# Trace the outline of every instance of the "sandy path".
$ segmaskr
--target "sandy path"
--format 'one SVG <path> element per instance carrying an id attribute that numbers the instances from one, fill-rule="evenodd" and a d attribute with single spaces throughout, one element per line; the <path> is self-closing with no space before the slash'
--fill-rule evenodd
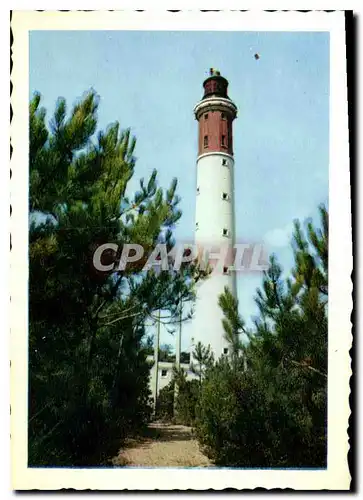
<path id="1" fill-rule="evenodd" d="M 178 467 L 202 467 L 213 466 L 208 458 L 200 452 L 197 440 L 193 438 L 190 428 L 180 425 L 175 425 L 159 423 L 154 423 L 149 425 L 150 437 L 144 438 L 137 441 L 133 440 L 128 442 L 127 447 L 119 452 L 118 456 L 114 458 L 113 462 L 114 466 L 121 465 L 152 467 Z"/>

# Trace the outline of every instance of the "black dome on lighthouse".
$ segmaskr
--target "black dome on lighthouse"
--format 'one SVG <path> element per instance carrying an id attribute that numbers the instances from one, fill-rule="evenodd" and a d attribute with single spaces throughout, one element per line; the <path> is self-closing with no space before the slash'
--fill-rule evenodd
<path id="1" fill-rule="evenodd" d="M 204 91 L 203 99 L 211 97 L 221 97 L 229 99 L 227 91 L 228 91 L 228 80 L 222 76 L 221 76 L 219 71 L 211 67 L 209 71 L 210 75 L 203 83 Z"/>

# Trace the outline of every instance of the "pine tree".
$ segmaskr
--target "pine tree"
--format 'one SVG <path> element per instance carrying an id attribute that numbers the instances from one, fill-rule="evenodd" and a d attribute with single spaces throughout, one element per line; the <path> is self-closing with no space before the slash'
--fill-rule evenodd
<path id="1" fill-rule="evenodd" d="M 204 375 L 207 369 L 212 365 L 213 361 L 213 354 L 211 351 L 210 345 L 204 347 L 201 342 L 198 342 L 192 354 L 193 359 L 197 362 L 197 367 L 192 361 L 191 367 L 191 371 L 196 374 L 199 378 L 199 383 L 201 384 Z"/>
<path id="2" fill-rule="evenodd" d="M 231 349 L 231 359 L 234 366 L 236 367 L 241 353 L 243 349 L 243 345 L 240 338 L 240 334 L 245 331 L 245 327 L 244 322 L 238 311 L 238 301 L 231 292 L 228 287 L 225 286 L 224 293 L 220 295 L 218 303 L 224 315 L 222 322 L 225 334 L 225 338 Z"/>
<path id="3" fill-rule="evenodd" d="M 146 319 L 155 321 L 158 308 L 168 311 L 171 322 L 180 316 L 176 296 L 188 301 L 195 295 L 192 289 L 194 266 L 185 266 L 180 274 L 142 270 L 146 257 L 123 270 L 119 268 L 121 250 L 126 243 L 140 243 L 147 254 L 157 243 L 165 241 L 171 249 L 173 245 L 172 230 L 181 216 L 176 179 L 166 191 L 158 187 L 156 170 L 147 182 L 141 179 L 139 191 L 132 196 L 128 192 L 128 184 L 134 173 L 136 163 L 134 153 L 136 142 L 128 129 L 122 131 L 118 123 L 111 124 L 106 131 L 99 131 L 96 138 L 98 96 L 91 90 L 68 112 L 65 99 L 59 99 L 48 128 L 45 120 L 46 112 L 40 106 L 40 94 L 35 95 L 30 103 L 29 272 L 29 465 L 76 465 L 99 464 L 101 451 L 113 437 L 121 438 L 145 423 L 150 415 L 148 382 L 149 372 L 144 345 Z M 104 251 L 101 260 L 103 265 L 115 264 L 114 268 L 104 272 L 96 269 L 93 260 L 95 250 L 104 243 L 113 243 L 118 251 Z"/>
<path id="4" fill-rule="evenodd" d="M 264 274 L 261 288 L 257 289 L 256 300 L 260 313 L 253 329 L 249 333 L 249 341 L 242 351 L 247 363 L 246 371 L 241 364 L 231 364 L 228 359 L 221 359 L 209 370 L 202 384 L 196 422 L 197 436 L 209 455 L 217 464 L 233 466 L 272 467 L 325 467 L 327 450 L 326 432 L 327 376 L 327 331 L 328 257 L 328 212 L 322 205 L 320 209 L 320 228 L 316 228 L 311 221 L 307 222 L 305 232 L 297 220 L 293 236 L 293 247 L 295 263 L 289 279 L 283 279 L 282 270 L 275 256 L 271 256 L 269 269 Z M 233 342 L 238 328 L 245 328 L 239 320 L 237 303 L 227 290 L 220 298 L 220 305 L 225 315 L 223 323 L 228 338 Z M 234 350 L 237 359 L 239 349 Z"/>

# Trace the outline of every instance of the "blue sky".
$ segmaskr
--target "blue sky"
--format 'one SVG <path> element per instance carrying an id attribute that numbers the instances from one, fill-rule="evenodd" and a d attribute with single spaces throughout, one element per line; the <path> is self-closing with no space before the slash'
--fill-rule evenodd
<path id="1" fill-rule="evenodd" d="M 177 177 L 183 215 L 175 233 L 177 238 L 192 240 L 194 227 L 196 158 L 197 150 L 197 125 L 193 115 L 193 107 L 202 95 L 202 83 L 210 67 L 218 68 L 229 81 L 229 95 L 238 106 L 239 114 L 234 126 L 236 238 L 246 242 L 264 242 L 268 253 L 275 252 L 286 273 L 293 265 L 290 241 L 293 219 L 317 218 L 317 204 L 328 201 L 329 138 L 329 34 L 316 32 L 233 32 L 40 31 L 30 33 L 30 96 L 35 90 L 41 93 L 50 118 L 58 96 L 65 97 L 70 107 L 91 86 L 100 95 L 99 128 L 103 129 L 112 122 L 119 121 L 122 128 L 130 127 L 137 140 L 136 152 L 137 164 L 134 178 L 129 189 L 136 190 L 141 177 L 147 178 L 155 167 L 159 173 L 159 184 L 166 189 L 173 177 Z M 248 323 L 257 310 L 253 299 L 256 288 L 261 283 L 261 275 L 238 275 L 238 295 L 241 313 Z M 190 326 L 186 325 L 183 335 L 183 349 L 189 345 Z M 161 342 L 173 343 L 172 337 L 163 331 Z M 254 53 L 260 53 L 260 60 L 255 60 Z"/>

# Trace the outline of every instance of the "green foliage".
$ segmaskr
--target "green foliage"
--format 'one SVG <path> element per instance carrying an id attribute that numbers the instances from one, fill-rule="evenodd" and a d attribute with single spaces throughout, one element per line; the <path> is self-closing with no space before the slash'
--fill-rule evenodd
<path id="1" fill-rule="evenodd" d="M 179 387 L 178 395 L 176 405 L 176 423 L 188 426 L 193 426 L 195 421 L 196 408 L 199 398 L 200 385 L 197 380 L 189 380 Z"/>
<path id="2" fill-rule="evenodd" d="M 173 418 L 174 414 L 174 397 L 175 385 L 173 380 L 169 384 L 160 390 L 158 396 L 156 406 L 156 413 L 155 415 L 156 419 L 170 422 Z"/>
<path id="3" fill-rule="evenodd" d="M 190 364 L 190 353 L 182 351 L 180 354 L 180 361 L 181 363 Z"/>
<path id="4" fill-rule="evenodd" d="M 169 344 L 165 344 L 160 346 L 159 351 L 159 361 L 172 362 L 176 361 L 175 360 L 175 354 L 172 353 L 173 349 L 171 345 Z"/>
<path id="5" fill-rule="evenodd" d="M 173 351 L 173 347 L 169 344 L 165 344 L 160 346 L 159 351 L 159 361 L 175 363 L 176 361 L 176 355 Z M 186 352 L 181 352 L 180 355 L 180 362 L 183 363 L 189 363 L 190 359 L 190 354 Z"/>
<path id="6" fill-rule="evenodd" d="M 275 257 L 271 256 L 269 269 L 264 275 L 262 286 L 257 292 L 256 301 L 260 311 L 253 330 L 247 333 L 250 341 L 244 346 L 236 340 L 239 329 L 243 329 L 243 322 L 238 315 L 238 304 L 227 290 L 219 300 L 225 315 L 223 324 L 234 355 L 233 360 L 223 357 L 207 370 L 201 387 L 195 426 L 199 441 L 216 464 L 247 467 L 326 467 L 327 355 L 328 233 L 328 215 L 325 207 L 320 207 L 322 229 L 316 229 L 311 222 L 307 223 L 305 234 L 299 222 L 295 222 L 293 245 L 295 264 L 290 277 L 286 280 L 282 280 L 282 271 Z"/>
<path id="7" fill-rule="evenodd" d="M 240 338 L 240 334 L 245 331 L 243 319 L 240 316 L 238 312 L 238 301 L 227 287 L 225 287 L 224 292 L 219 298 L 219 305 L 223 312 L 224 316 L 222 323 L 225 333 L 225 338 L 230 346 L 232 363 L 236 364 L 239 356 L 243 348 Z"/>
<path id="8" fill-rule="evenodd" d="M 118 122 L 94 136 L 97 125 L 98 98 L 92 90 L 68 112 L 65 100 L 59 99 L 48 128 L 45 121 L 46 111 L 40 108 L 40 96 L 36 94 L 30 103 L 29 206 L 30 215 L 29 246 L 29 465 L 99 465 L 110 440 L 114 440 L 119 448 L 122 439 L 147 423 L 150 417 L 148 380 L 149 368 L 146 362 L 150 341 L 145 343 L 145 322 L 156 319 L 155 312 L 160 309 L 167 311 L 171 322 L 179 318 L 180 306 L 175 299 L 190 300 L 194 295 L 191 286 L 194 267 L 185 265 L 180 275 L 142 270 L 145 260 L 123 270 L 118 270 L 121 249 L 125 243 L 141 243 L 147 252 L 160 241 L 164 232 L 169 245 L 173 247 L 172 230 L 181 214 L 178 208 L 179 198 L 176 194 L 176 179 L 165 192 L 157 184 L 157 175 L 154 171 L 148 181 L 140 180 L 140 190 L 133 196 L 128 195 L 127 186 L 135 171 L 134 151 L 136 142 L 128 130 L 121 131 Z M 103 243 L 113 243 L 119 248 L 119 252 L 105 251 L 100 259 L 103 265 L 115 264 L 114 270 L 102 271 L 96 269 L 92 261 L 95 250 Z"/>
<path id="9" fill-rule="evenodd" d="M 200 387 L 197 380 L 187 381 L 185 370 L 174 367 L 173 372 L 173 379 L 167 386 L 160 390 L 157 402 L 156 411 L 156 418 L 168 421 L 174 421 L 175 423 L 189 426 L 193 425 L 195 418 L 195 411 L 199 396 L 199 391 Z M 175 385 L 178 386 L 177 394 L 176 396 Z"/>
<path id="10" fill-rule="evenodd" d="M 197 362 L 194 364 L 192 360 L 191 368 L 192 372 L 199 376 L 199 383 L 201 384 L 204 375 L 206 370 L 213 362 L 213 354 L 211 351 L 210 345 L 204 346 L 199 342 L 198 342 L 192 354 L 192 358 Z"/>

